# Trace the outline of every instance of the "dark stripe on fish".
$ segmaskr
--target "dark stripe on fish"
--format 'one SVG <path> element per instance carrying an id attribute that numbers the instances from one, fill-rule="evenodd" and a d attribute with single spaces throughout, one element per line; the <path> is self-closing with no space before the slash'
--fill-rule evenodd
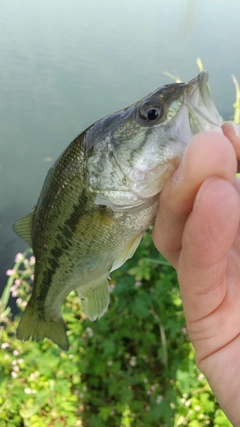
<path id="1" fill-rule="evenodd" d="M 57 270 L 60 266 L 60 260 L 61 256 L 67 252 L 72 243 L 72 239 L 78 225 L 80 217 L 84 211 L 84 208 L 89 200 L 89 194 L 83 189 L 79 196 L 77 204 L 73 205 L 73 210 L 69 218 L 65 220 L 64 224 L 59 230 L 56 236 L 55 241 L 55 246 L 50 250 L 51 256 L 48 260 L 49 267 L 46 268 L 43 275 L 43 281 L 41 289 L 41 293 L 37 296 L 37 306 L 39 313 L 42 313 L 44 319 L 45 318 L 44 311 L 44 301 L 46 300 L 48 292 L 51 286 L 53 279 L 53 277 Z"/>

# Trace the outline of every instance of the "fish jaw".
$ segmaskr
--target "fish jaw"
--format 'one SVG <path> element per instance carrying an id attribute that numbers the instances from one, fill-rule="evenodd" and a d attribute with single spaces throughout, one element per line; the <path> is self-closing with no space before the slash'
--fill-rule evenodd
<path id="1" fill-rule="evenodd" d="M 178 166 L 188 143 L 195 134 L 209 130 L 221 132 L 222 118 L 219 114 L 212 99 L 208 85 L 208 73 L 204 71 L 188 83 L 175 83 L 162 87 L 146 97 L 134 106 L 124 111 L 124 115 L 118 118 L 119 124 L 108 135 L 106 140 L 109 153 L 104 160 L 103 151 L 101 155 L 101 173 L 97 174 L 96 161 L 91 156 L 88 160 L 89 172 L 89 181 L 96 192 L 95 203 L 107 205 L 115 211 L 129 211 L 138 210 L 145 207 L 153 202 L 155 197 L 160 193 L 167 179 Z M 142 121 L 140 112 L 147 107 L 151 108 L 162 103 L 164 112 L 163 117 L 155 123 Z M 96 149 L 95 156 L 99 159 L 99 155 Z M 94 180 L 92 175 L 94 169 Z"/>
<path id="2" fill-rule="evenodd" d="M 186 105 L 189 110 L 189 119 L 190 125 L 192 129 L 193 134 L 198 133 L 204 131 L 213 131 L 222 132 L 221 127 L 223 123 L 223 120 L 216 107 L 212 97 L 210 91 L 208 83 L 209 75 L 206 71 L 202 71 L 196 78 L 189 82 L 186 88 L 185 94 L 184 101 Z"/>
<path id="3" fill-rule="evenodd" d="M 141 194 L 146 196 L 153 195 L 160 191 L 163 187 L 166 181 L 171 174 L 178 166 L 188 143 L 195 134 L 205 131 L 213 131 L 222 133 L 222 128 L 223 120 L 216 107 L 211 95 L 208 83 L 208 79 L 209 75 L 206 71 L 202 71 L 198 76 L 185 85 L 183 103 L 177 114 L 173 118 L 165 127 L 165 132 L 169 141 L 169 151 L 165 158 L 169 157 L 164 164 L 159 163 L 155 169 L 147 172 L 145 180 L 145 184 L 141 189 Z M 139 191 L 138 183 L 132 186 L 134 192 Z M 174 147 L 171 154 L 171 146 Z"/>
<path id="4" fill-rule="evenodd" d="M 214 131 L 222 133 L 221 127 L 223 123 L 223 119 L 219 113 L 212 98 L 208 84 L 208 79 L 209 75 L 206 71 L 202 71 L 197 77 L 184 85 L 184 93 L 183 102 L 176 115 L 172 119 L 172 120 L 165 125 L 165 132 L 170 143 L 174 143 L 178 141 L 182 146 L 182 152 L 178 159 L 180 160 L 187 145 L 193 136 L 198 133 L 206 131 Z"/>

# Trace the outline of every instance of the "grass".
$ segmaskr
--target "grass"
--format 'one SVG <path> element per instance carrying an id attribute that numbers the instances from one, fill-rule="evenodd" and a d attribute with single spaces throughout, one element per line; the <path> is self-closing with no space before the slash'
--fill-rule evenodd
<path id="1" fill-rule="evenodd" d="M 236 77 L 233 75 L 232 74 L 232 78 L 235 85 L 236 91 L 236 100 L 234 104 L 233 103 L 234 111 L 234 122 L 240 124 L 240 87 Z"/>

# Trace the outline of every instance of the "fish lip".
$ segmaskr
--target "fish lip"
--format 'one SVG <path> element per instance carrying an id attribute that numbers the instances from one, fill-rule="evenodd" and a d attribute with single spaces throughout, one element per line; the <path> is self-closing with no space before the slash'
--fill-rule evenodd
<path id="1" fill-rule="evenodd" d="M 223 122 L 222 118 L 219 113 L 212 98 L 208 83 L 209 78 L 209 74 L 206 70 L 202 70 L 196 77 L 186 84 L 185 94 L 184 98 L 187 105 L 190 111 L 194 114 L 194 118 L 198 121 L 197 116 L 201 117 L 202 119 L 215 128 L 220 128 Z M 202 100 L 202 105 L 199 106 L 199 102 L 194 102 L 199 95 Z"/>

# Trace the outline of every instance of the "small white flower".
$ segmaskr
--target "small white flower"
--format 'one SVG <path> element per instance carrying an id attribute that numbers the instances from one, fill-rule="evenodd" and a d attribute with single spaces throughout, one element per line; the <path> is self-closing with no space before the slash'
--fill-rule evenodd
<path id="1" fill-rule="evenodd" d="M 137 362 L 137 360 L 136 356 L 132 356 L 129 362 L 129 365 L 133 367 L 136 366 Z"/>
<path id="2" fill-rule="evenodd" d="M 92 338 L 94 334 L 92 329 L 89 327 L 87 327 L 86 330 L 87 333 L 90 338 Z"/>
<path id="3" fill-rule="evenodd" d="M 201 381 L 205 380 L 204 379 L 204 376 L 201 372 L 198 376 L 198 380 Z"/>
<path id="4" fill-rule="evenodd" d="M 17 253 L 15 257 L 15 262 L 21 262 L 19 261 L 23 260 L 23 254 L 21 253 Z"/>
<path id="5" fill-rule="evenodd" d="M 14 298 L 16 298 L 18 294 L 18 292 L 14 289 L 12 289 L 13 287 L 9 290 L 11 290 L 12 296 Z"/>
<path id="6" fill-rule="evenodd" d="M 9 276 L 14 275 L 16 273 L 14 269 L 9 269 L 6 271 L 6 275 Z"/>
<path id="7" fill-rule="evenodd" d="M 18 376 L 18 374 L 14 371 L 12 371 L 11 374 L 12 378 L 17 378 Z"/>
<path id="8" fill-rule="evenodd" d="M 2 343 L 1 348 L 4 349 L 5 349 L 10 346 L 9 343 Z"/>
<path id="9" fill-rule="evenodd" d="M 135 283 L 135 287 L 140 287 L 142 284 L 142 282 L 140 281 L 136 281 Z"/>
<path id="10" fill-rule="evenodd" d="M 31 394 L 32 392 L 33 391 L 29 388 L 25 388 L 24 391 L 26 394 Z"/>
<path id="11" fill-rule="evenodd" d="M 30 375 L 30 379 L 32 380 L 35 380 L 39 375 L 39 374 L 36 370 L 34 373 L 33 371 Z"/>
<path id="12" fill-rule="evenodd" d="M 185 420 L 186 419 L 182 416 L 180 416 L 179 421 L 178 419 L 177 425 L 180 426 L 185 425 L 183 423 Z"/>
<path id="13" fill-rule="evenodd" d="M 109 287 L 109 292 L 112 293 L 116 285 L 114 284 L 110 284 Z"/>
<path id="14" fill-rule="evenodd" d="M 29 265 L 32 266 L 35 264 L 35 257 L 33 256 L 31 256 L 29 260 Z"/>

